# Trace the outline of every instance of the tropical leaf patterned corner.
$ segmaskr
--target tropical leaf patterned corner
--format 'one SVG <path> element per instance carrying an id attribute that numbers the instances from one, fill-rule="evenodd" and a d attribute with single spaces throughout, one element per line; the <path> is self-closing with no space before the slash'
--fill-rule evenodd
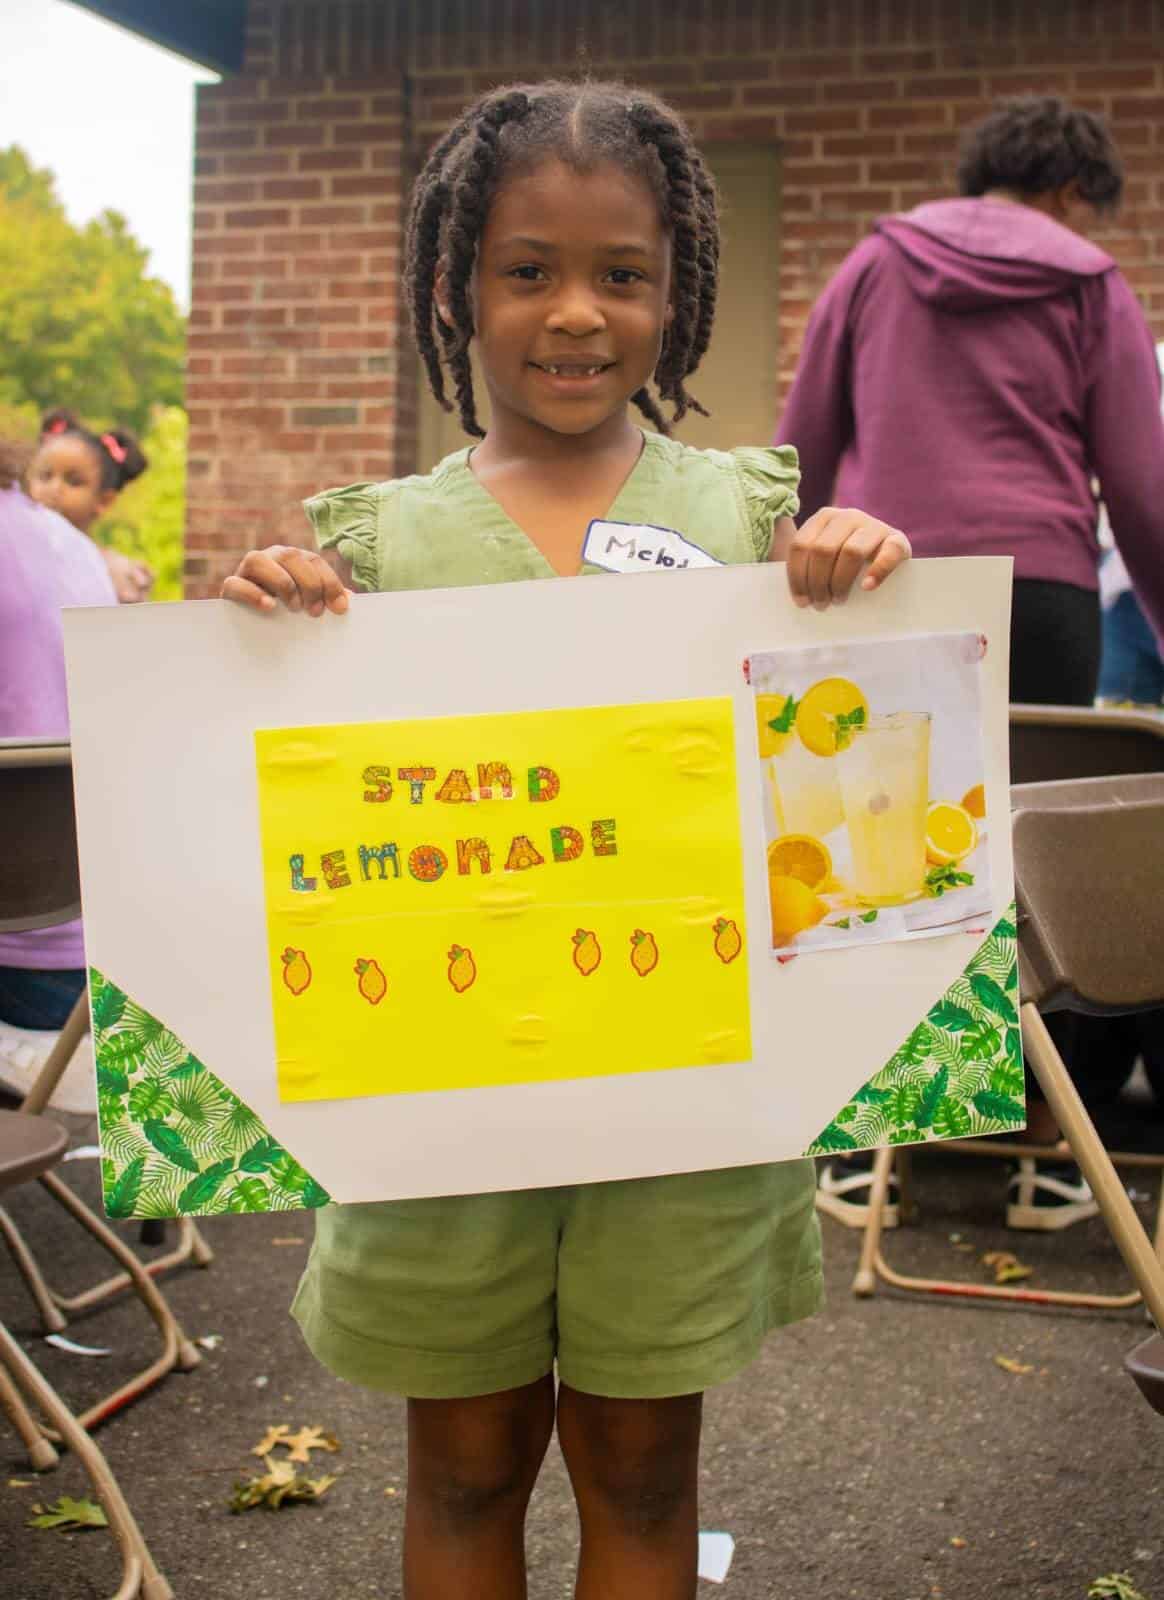
<path id="1" fill-rule="evenodd" d="M 169 1030 L 93 967 L 89 973 L 97 1079 L 104 1204 L 110 1218 L 167 1217 L 317 1208 L 330 1202 L 330 1196 L 268 1132 L 258 1117 Z"/>
<path id="2" fill-rule="evenodd" d="M 1024 1073 L 1019 1019 L 1017 936 L 1013 902 L 1007 915 L 999 920 L 965 969 L 885 1065 L 847 1102 L 805 1153 L 818 1155 L 1003 1132 L 1025 1126 Z"/>

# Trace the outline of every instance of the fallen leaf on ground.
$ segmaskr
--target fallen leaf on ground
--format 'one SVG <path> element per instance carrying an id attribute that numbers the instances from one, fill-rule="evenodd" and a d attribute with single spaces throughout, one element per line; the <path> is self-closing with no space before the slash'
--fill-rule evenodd
<path id="1" fill-rule="evenodd" d="M 398 1491 L 396 1487 L 390 1486 L 384 1489 L 384 1495 L 387 1497 L 393 1497 L 397 1495 Z"/>
<path id="2" fill-rule="evenodd" d="M 8 1479 L 7 1486 L 10 1488 L 22 1488 L 35 1486 L 35 1480 L 25 1480 L 16 1478 Z"/>
<path id="3" fill-rule="evenodd" d="M 335 1452 L 340 1448 L 339 1442 L 334 1435 L 326 1433 L 318 1426 L 302 1428 L 299 1433 L 282 1438 L 278 1441 L 288 1447 L 290 1461 L 306 1463 L 310 1461 L 310 1451 L 314 1449 Z"/>
<path id="4" fill-rule="evenodd" d="M 989 1251 L 981 1257 L 982 1264 L 993 1270 L 996 1285 L 1000 1285 L 1021 1280 L 1032 1276 L 1034 1269 L 1020 1261 L 1013 1253 L 1004 1251 Z"/>
<path id="5" fill-rule="evenodd" d="M 199 1337 L 195 1341 L 197 1345 L 204 1349 L 212 1351 L 217 1349 L 223 1344 L 223 1336 L 218 1334 L 212 1334 Z"/>
<path id="6" fill-rule="evenodd" d="M 965 1538 L 955 1536 L 950 1538 L 949 1542 L 952 1547 L 958 1549 L 962 1549 L 967 1547 L 967 1542 Z"/>
<path id="7" fill-rule="evenodd" d="M 1003 1370 L 1016 1375 L 1028 1375 L 1035 1370 L 1033 1364 L 1026 1364 L 996 1353 L 993 1359 L 995 1364 Z"/>
<path id="8" fill-rule="evenodd" d="M 285 1424 L 278 1425 L 268 1425 L 267 1431 L 258 1444 L 251 1449 L 250 1454 L 260 1457 L 266 1457 L 276 1444 L 285 1442 L 290 1433 L 289 1425 Z"/>
<path id="9" fill-rule="evenodd" d="M 271 1244 L 276 1247 L 280 1247 L 297 1245 L 304 1242 L 304 1236 L 285 1236 L 283 1237 L 276 1237 L 271 1240 Z"/>
<path id="10" fill-rule="evenodd" d="M 1133 1582 L 1131 1574 L 1124 1572 L 1108 1574 L 1094 1580 L 1088 1590 L 1088 1600 L 1147 1600 Z"/>
<path id="11" fill-rule="evenodd" d="M 332 1474 L 310 1479 L 296 1472 L 294 1465 L 287 1459 L 276 1461 L 267 1456 L 265 1463 L 268 1469 L 265 1475 L 237 1481 L 229 1503 L 231 1511 L 237 1513 L 259 1506 L 276 1511 L 288 1502 L 317 1500 L 322 1497 L 336 1480 Z"/>
<path id="12" fill-rule="evenodd" d="M 77 1500 L 63 1496 L 49 1506 L 35 1504 L 30 1508 L 34 1514 L 28 1518 L 27 1526 L 40 1529 L 66 1530 L 108 1527 L 107 1517 L 101 1506 L 87 1499 Z"/>

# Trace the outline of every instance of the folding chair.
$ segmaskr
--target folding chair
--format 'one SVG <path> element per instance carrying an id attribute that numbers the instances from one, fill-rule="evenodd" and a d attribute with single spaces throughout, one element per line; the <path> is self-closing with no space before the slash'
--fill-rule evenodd
<path id="1" fill-rule="evenodd" d="M 1010 708 L 1010 767 L 1012 784 L 1018 785 L 1111 775 L 1164 771 L 1164 714 L 1112 708 L 1089 708 L 1012 704 Z"/>
<path id="2" fill-rule="evenodd" d="M 1164 1191 L 1153 1248 L 1115 1171 L 1115 1166 L 1164 1168 L 1164 1156 L 1106 1152 L 1039 1013 L 1068 1008 L 1094 1015 L 1118 1014 L 1164 1005 L 1164 775 L 1147 774 L 1015 787 L 1012 796 L 1019 949 L 1022 1035 L 1027 1058 L 1099 1205 L 1100 1211 L 1139 1290 L 1127 1295 L 1100 1295 L 959 1283 L 900 1275 L 888 1265 L 881 1250 L 881 1215 L 895 1152 L 877 1152 L 871 1209 L 853 1290 L 862 1295 L 872 1294 L 877 1276 L 896 1287 L 920 1292 L 1031 1303 L 1118 1307 L 1144 1300 L 1157 1325 L 1164 1325 Z M 1164 1409 L 1164 1346 L 1157 1337 L 1137 1353 L 1145 1394 L 1157 1382 Z M 979 1155 L 1016 1155 L 1036 1148 L 987 1140 L 955 1141 L 948 1147 Z"/>
<path id="3" fill-rule="evenodd" d="M 122 1555 L 122 1581 L 113 1600 L 173 1600 L 173 1590 L 157 1568 L 106 1459 L 80 1423 L 34 1365 L 0 1321 L 0 1406 L 7 1414 L 26 1446 L 31 1464 L 36 1471 L 50 1470 L 59 1459 L 51 1440 L 63 1441 L 73 1450 L 87 1474 Z M 0 1191 L 37 1178 L 44 1180 L 62 1157 L 68 1140 L 65 1130 L 49 1119 L 18 1112 L 0 1112 Z M 25 1397 L 52 1426 L 47 1429 L 36 1420 Z M 115 1240 L 121 1257 L 131 1257 L 131 1252 Z"/>
<path id="4" fill-rule="evenodd" d="M 76 918 L 81 910 L 69 744 L 53 740 L 0 740 L 0 813 L 4 818 L 6 848 L 0 859 L 0 932 L 14 932 L 55 925 Z M 163 1337 L 163 1353 L 137 1376 L 79 1416 L 81 1427 L 90 1428 L 135 1398 L 176 1366 L 190 1371 L 202 1357 L 185 1335 L 152 1278 L 186 1259 L 205 1266 L 213 1254 L 189 1219 L 181 1220 L 177 1248 L 146 1266 L 51 1170 L 44 1171 L 38 1181 L 120 1263 L 121 1271 L 77 1295 L 66 1296 L 49 1287 L 28 1245 L 5 1210 L 0 1209 L 0 1235 L 8 1245 L 48 1332 L 60 1332 L 68 1325 L 65 1314 L 86 1310 L 125 1290 L 133 1289 L 145 1304 Z M 87 999 L 83 992 L 22 1105 L 22 1113 L 31 1118 L 43 1111 L 88 1026 Z"/>

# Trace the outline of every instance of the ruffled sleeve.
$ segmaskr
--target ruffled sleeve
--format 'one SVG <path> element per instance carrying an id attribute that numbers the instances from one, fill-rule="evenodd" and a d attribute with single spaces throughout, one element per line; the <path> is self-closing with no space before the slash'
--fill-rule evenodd
<path id="1" fill-rule="evenodd" d="M 350 486 L 326 491 L 305 501 L 304 509 L 315 533 L 318 550 L 335 549 L 351 563 L 354 581 L 360 589 L 372 592 L 380 590 L 380 553 L 379 512 L 386 485 L 359 482 Z"/>
<path id="2" fill-rule="evenodd" d="M 744 446 L 731 451 L 746 510 L 749 530 L 757 561 L 768 559 L 775 521 L 784 516 L 794 517 L 799 509 L 798 489 L 800 474 L 797 450 L 791 444 L 771 448 Z"/>

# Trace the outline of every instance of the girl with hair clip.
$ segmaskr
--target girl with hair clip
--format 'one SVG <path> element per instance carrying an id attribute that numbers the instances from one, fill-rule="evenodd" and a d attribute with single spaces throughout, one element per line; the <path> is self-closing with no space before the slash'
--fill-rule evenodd
<path id="1" fill-rule="evenodd" d="M 134 436 L 125 429 L 111 429 L 96 433 L 85 427 L 71 411 L 61 408 L 49 412 L 42 421 L 37 449 L 27 474 L 30 497 L 62 515 L 80 531 L 88 536 L 94 523 L 110 509 L 121 490 L 145 471 L 149 463 Z M 147 599 L 154 576 L 149 566 L 109 547 L 100 547 L 121 603 L 134 603 Z"/>
<path id="2" fill-rule="evenodd" d="M 671 426 L 699 405 L 686 387 L 709 343 L 716 300 L 719 245 L 715 186 L 683 122 L 655 97 L 618 83 L 554 82 L 498 89 L 471 106 L 433 149 L 415 187 L 404 267 L 415 335 L 435 397 L 449 410 L 448 385 L 471 443 L 424 476 L 333 490 L 307 502 L 320 552 L 280 546 L 249 552 L 223 587 L 224 597 L 258 609 L 345 613 L 349 590 L 400 590 L 594 573 L 583 542 L 591 519 L 667 525 L 726 563 L 785 562 L 795 601 L 823 609 L 859 585 L 873 590 L 911 553 L 905 535 L 856 511 L 823 510 L 797 533 L 797 457 L 793 448 L 696 451 L 670 437 Z M 336 1374 L 408 1398 L 409 1478 L 403 1563 L 406 1600 L 517 1600 L 526 1594 L 524 1527 L 527 1503 L 556 1425 L 581 1518 L 578 1600 L 692 1600 L 697 1582 L 697 1471 L 703 1389 L 745 1368 L 769 1330 L 813 1314 L 820 1301 L 820 1245 L 810 1160 L 570 1187 L 324 1208 L 294 1312 L 310 1348 Z M 478 421 L 469 353 L 475 342 L 492 408 L 487 432 Z M 587 641 L 563 639 L 562 649 L 581 654 Z"/>

